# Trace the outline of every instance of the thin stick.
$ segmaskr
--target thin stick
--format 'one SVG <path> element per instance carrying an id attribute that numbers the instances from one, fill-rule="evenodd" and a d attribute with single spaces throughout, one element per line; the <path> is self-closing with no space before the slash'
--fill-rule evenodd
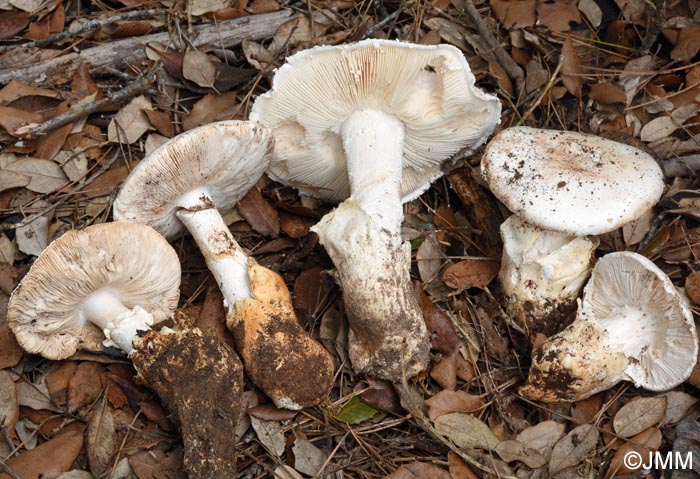
<path id="1" fill-rule="evenodd" d="M 409 1 L 404 3 L 395 11 L 371 27 L 366 30 L 362 37 L 362 39 L 368 38 L 372 35 L 379 29 L 383 27 L 389 23 L 401 14 L 405 10 L 412 6 L 416 2 L 412 1 Z"/>
<path id="2" fill-rule="evenodd" d="M 467 14 L 474 23 L 481 37 L 485 40 L 489 47 L 494 53 L 498 61 L 510 78 L 519 83 L 523 80 L 524 76 L 522 69 L 519 67 L 508 53 L 500 44 L 490 29 L 486 24 L 471 0 L 463 0 L 460 2 Z"/>
<path id="3" fill-rule="evenodd" d="M 99 100 L 83 105 L 75 107 L 68 111 L 49 120 L 34 128 L 29 132 L 29 136 L 34 139 L 43 136 L 49 132 L 68 124 L 102 109 L 108 106 L 119 105 L 148 90 L 151 86 L 151 82 L 154 75 L 154 71 L 150 71 L 144 75 L 139 76 L 135 81 L 126 87 L 111 94 Z"/>
<path id="4" fill-rule="evenodd" d="M 10 48 L 17 48 L 44 47 L 61 40 L 78 35 L 113 24 L 128 20 L 153 18 L 158 17 L 165 16 L 166 12 L 162 9 L 154 9 L 152 10 L 144 10 L 132 11 L 100 19 L 92 20 L 73 28 L 57 33 L 46 38 L 17 45 L 9 45 L 0 47 L 0 53 Z"/>
<path id="5" fill-rule="evenodd" d="M 523 115 L 518 122 L 516 126 L 521 126 L 524 122 L 540 104 L 544 97 L 549 91 L 552 87 L 556 81 L 563 64 L 563 56 L 560 56 L 560 60 L 557 66 L 544 89 L 542 91 L 539 96 L 536 100 L 528 109 Z"/>

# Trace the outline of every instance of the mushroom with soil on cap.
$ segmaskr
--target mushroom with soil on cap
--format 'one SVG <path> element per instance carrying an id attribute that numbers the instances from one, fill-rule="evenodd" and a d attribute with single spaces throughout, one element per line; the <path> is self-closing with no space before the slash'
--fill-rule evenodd
<path id="1" fill-rule="evenodd" d="M 314 405 L 325 399 L 333 384 L 333 365 L 331 357 L 323 347 L 307 335 L 296 320 L 287 288 L 279 275 L 259 265 L 247 255 L 235 240 L 220 213 L 230 211 L 242 196 L 258 181 L 268 164 L 273 143 L 270 131 L 257 123 L 238 121 L 223 121 L 202 126 L 176 136 L 155 150 L 140 162 L 125 181 L 114 205 L 114 218 L 149 224 L 170 240 L 187 230 L 193 236 L 222 292 L 229 309 L 227 322 L 251 380 L 280 407 L 295 409 Z"/>
<path id="2" fill-rule="evenodd" d="M 170 317 L 177 306 L 181 273 L 177 254 L 164 238 L 150 227 L 135 223 L 118 222 L 90 226 L 80 231 L 69 231 L 47 247 L 12 294 L 8 306 L 8 322 L 21 346 L 27 351 L 55 360 L 67 358 L 81 347 L 91 322 L 103 331 L 108 343 L 131 355 L 137 370 L 147 385 L 155 390 L 181 430 L 185 447 L 185 468 L 191 478 L 226 478 L 235 476 L 234 441 L 228 432 L 211 431 L 209 424 L 215 421 L 232 431 L 238 419 L 238 405 L 243 383 L 242 365 L 234 351 L 222 342 L 204 337 L 196 331 L 185 331 L 162 333 L 151 330 L 152 326 Z M 151 352 L 159 344 L 168 344 L 169 349 L 186 352 L 199 359 L 183 365 Z M 228 407 L 223 410 L 214 410 L 200 392 L 205 384 L 210 391 L 213 387 Z M 153 369 L 167 374 L 174 386 L 167 391 L 152 373 Z"/>
<path id="3" fill-rule="evenodd" d="M 535 351 L 527 385 L 519 391 L 526 397 L 547 402 L 562 401 L 577 401 L 609 388 L 623 380 L 632 381 L 636 386 L 655 391 L 668 390 L 684 382 L 691 374 L 697 359 L 698 338 L 692 313 L 686 302 L 665 273 L 646 257 L 632 252 L 619 252 L 606 255 L 598 261 L 586 286 L 577 318 L 570 326 L 548 340 Z"/>
<path id="4" fill-rule="evenodd" d="M 268 173 L 275 180 L 298 187 L 302 192 L 327 201 L 344 201 L 314 227 L 337 269 L 350 329 L 350 355 L 354 370 L 394 381 L 417 374 L 428 366 L 430 341 L 410 280 L 410 245 L 401 241 L 402 204 L 419 196 L 442 172 L 442 166 L 460 151 L 471 150 L 483 143 L 499 121 L 500 101 L 475 87 L 475 80 L 461 51 L 449 45 L 427 46 L 373 39 L 347 45 L 314 48 L 293 54 L 275 74 L 271 91 L 257 98 L 250 116 L 272 129 L 276 142 Z"/>
<path id="5" fill-rule="evenodd" d="M 549 336 L 561 330 L 561 316 L 575 309 L 575 301 L 590 271 L 599 239 L 591 236 L 612 231 L 639 217 L 658 201 L 664 189 L 663 174 L 653 157 L 637 148 L 588 134 L 520 127 L 502 130 L 489 142 L 482 159 L 482 174 L 495 196 L 516 215 L 505 221 L 500 229 L 504 247 L 499 281 L 506 298 L 506 311 L 524 325 L 532 337 L 539 333 Z"/>

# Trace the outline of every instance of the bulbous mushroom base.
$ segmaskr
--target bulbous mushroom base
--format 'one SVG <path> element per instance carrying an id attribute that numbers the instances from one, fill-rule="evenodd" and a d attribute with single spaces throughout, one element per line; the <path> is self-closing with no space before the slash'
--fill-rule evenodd
<path id="1" fill-rule="evenodd" d="M 236 477 L 235 430 L 239 412 L 243 381 L 243 368 L 237 355 L 229 346 L 215 338 L 204 336 L 197 329 L 168 333 L 149 331 L 135 340 L 132 360 L 141 380 L 159 396 L 171 419 L 181 432 L 184 446 L 184 467 L 189 479 L 228 479 Z"/>
<path id="2" fill-rule="evenodd" d="M 410 279 L 410 247 L 408 243 L 402 245 L 399 236 L 377 226 L 362 208 L 350 198 L 325 216 L 314 228 L 337 269 L 349 324 L 349 354 L 355 371 L 390 381 L 400 381 L 403 375 L 409 378 L 428 368 L 430 345 L 429 335 Z"/>
<path id="3" fill-rule="evenodd" d="M 559 332 L 574 320 L 576 308 L 576 299 L 552 300 L 545 299 L 540 301 L 524 300 L 520 299 L 515 296 L 506 296 L 503 300 L 504 307 L 506 314 L 522 327 L 531 341 L 535 340 L 539 333 L 548 338 Z"/>
<path id="4" fill-rule="evenodd" d="M 316 405 L 326 398 L 334 383 L 333 362 L 329 353 L 306 333 L 297 321 L 288 289 L 281 276 L 251 260 L 248 271 L 253 297 L 235 302 L 226 324 L 232 332 L 238 349 L 243 359 L 246 371 L 255 385 L 261 389 L 279 407 L 295 410 Z"/>
<path id="5" fill-rule="evenodd" d="M 550 338 L 533 353 L 533 358 L 527 384 L 520 389 L 520 393 L 527 398 L 544 402 L 575 401 L 584 399 L 613 386 L 625 378 L 625 370 L 629 364 L 625 355 L 621 350 L 611 347 L 607 330 L 592 320 L 580 317 L 576 321 L 560 333 Z"/>

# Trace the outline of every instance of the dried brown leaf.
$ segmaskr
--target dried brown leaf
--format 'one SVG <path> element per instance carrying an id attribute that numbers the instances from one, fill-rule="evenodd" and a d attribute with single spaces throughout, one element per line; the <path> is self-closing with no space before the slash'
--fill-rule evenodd
<path id="1" fill-rule="evenodd" d="M 141 95 L 132 100 L 117 113 L 108 126 L 108 139 L 112 142 L 131 144 L 135 143 L 143 134 L 151 128 L 151 125 L 143 110 L 151 110 L 152 106 L 149 100 L 145 96 Z"/>
<path id="2" fill-rule="evenodd" d="M 687 277 L 685 281 L 685 287 L 686 293 L 691 300 L 696 304 L 700 304 L 700 272 L 696 271 L 692 271 Z"/>
<path id="3" fill-rule="evenodd" d="M 450 450 L 448 453 L 448 466 L 450 474 L 453 479 L 480 479 L 459 456 Z"/>
<path id="4" fill-rule="evenodd" d="M 578 401 L 571 406 L 571 416 L 577 424 L 590 423 L 598 414 L 602 406 L 602 397 L 598 395 L 591 396 L 593 397 Z"/>
<path id="5" fill-rule="evenodd" d="M 128 460 L 133 472 L 138 479 L 187 479 L 182 466 L 183 462 L 183 452 L 181 448 L 177 448 L 167 453 L 154 448 L 151 450 L 145 450 L 131 455 Z"/>
<path id="6" fill-rule="evenodd" d="M 490 0 L 490 4 L 492 9 L 499 20 L 505 28 L 510 30 L 521 29 L 534 26 L 536 18 L 536 0 Z"/>
<path id="7" fill-rule="evenodd" d="M 422 285 L 417 280 L 414 284 L 414 291 L 418 297 L 421 310 L 429 332 L 431 333 L 431 339 L 432 349 L 443 354 L 452 354 L 461 344 L 451 320 L 438 308 L 433 303 L 430 297 L 424 291 Z"/>
<path id="8" fill-rule="evenodd" d="M 626 103 L 626 97 L 624 89 L 618 85 L 607 82 L 600 82 L 591 86 L 589 94 L 590 98 L 601 103 L 601 104 Z"/>
<path id="9" fill-rule="evenodd" d="M 203 96 L 193 107 L 190 113 L 183 121 L 183 129 L 186 131 L 196 127 L 216 121 L 220 121 L 234 118 L 233 115 L 237 113 L 240 105 L 237 102 L 235 92 L 228 92 L 220 95 L 216 94 L 211 94 Z"/>
<path id="10" fill-rule="evenodd" d="M 582 89 L 582 71 L 579 58 L 573 45 L 571 38 L 567 37 L 562 46 L 561 52 L 562 58 L 562 69 L 561 67 L 562 82 L 568 91 L 573 95 L 580 98 Z"/>
<path id="11" fill-rule="evenodd" d="M 255 231 L 263 235 L 275 238 L 279 235 L 280 227 L 279 215 L 276 209 L 268 202 L 263 197 L 259 190 L 255 186 L 238 202 L 238 210 L 240 214 L 250 225 Z"/>
<path id="12" fill-rule="evenodd" d="M 23 136 L 29 133 L 30 130 L 43 122 L 44 118 L 42 114 L 36 112 L 26 111 L 10 107 L 0 107 L 0 127 L 4 128 L 11 136 Z"/>
<path id="13" fill-rule="evenodd" d="M 268 13 L 272 12 L 277 11 L 281 8 L 278 2 L 274 0 L 253 0 L 252 4 L 247 8 L 248 12 L 252 14 L 257 14 Z"/>
<path id="14" fill-rule="evenodd" d="M 495 78 L 500 89 L 508 95 L 513 97 L 513 84 L 510 78 L 505 70 L 499 63 L 495 62 L 489 62 L 489 71 L 491 75 Z"/>
<path id="15" fill-rule="evenodd" d="M 682 29 L 679 34 L 675 47 L 671 52 L 670 55 L 672 59 L 684 62 L 688 62 L 696 56 L 700 50 L 700 26 L 689 26 Z"/>
<path id="16" fill-rule="evenodd" d="M 292 214 L 281 210 L 279 214 L 280 218 L 280 226 L 282 231 L 290 237 L 297 239 L 306 236 L 309 232 L 311 227 L 317 223 L 316 220 L 302 216 Z"/>
<path id="17" fill-rule="evenodd" d="M 129 170 L 125 166 L 121 166 L 109 170 L 99 176 L 80 191 L 86 198 L 93 198 L 108 195 L 115 191 L 129 174 Z"/>
<path id="18" fill-rule="evenodd" d="M 182 73 L 185 79 L 189 80 L 201 87 L 209 88 L 213 88 L 216 78 L 216 70 L 208 55 L 203 52 L 193 50 L 189 50 L 184 55 L 182 67 Z"/>
<path id="19" fill-rule="evenodd" d="M 107 471 L 114 454 L 114 450 L 116 442 L 114 417 L 110 407 L 104 403 L 97 407 L 91 415 L 87 431 L 87 452 L 90 470 L 95 477 L 100 477 Z"/>
<path id="20" fill-rule="evenodd" d="M 168 113 L 165 112 L 147 109 L 144 112 L 152 126 L 162 135 L 166 137 L 171 138 L 175 133 L 174 126 L 170 117 Z"/>
<path id="21" fill-rule="evenodd" d="M 59 367 L 49 372 L 47 376 L 47 384 L 51 399 L 56 405 L 63 406 L 67 403 L 68 397 L 68 387 L 70 379 L 74 374 L 78 364 L 74 361 L 64 361 Z"/>
<path id="22" fill-rule="evenodd" d="M 16 385 L 10 373 L 4 370 L 0 370 L 0 426 L 7 429 L 12 436 L 15 425 L 19 417 L 19 404 Z"/>
<path id="23" fill-rule="evenodd" d="M 659 140 L 671 135 L 678 127 L 678 124 L 669 116 L 661 116 L 652 120 L 641 129 L 640 136 L 641 141 L 650 142 Z"/>
<path id="24" fill-rule="evenodd" d="M 367 379 L 370 387 L 360 395 L 362 401 L 369 405 L 381 410 L 391 412 L 397 414 L 401 414 L 401 405 L 397 394 L 390 382 L 368 378 Z"/>
<path id="25" fill-rule="evenodd" d="M 660 430 L 656 428 L 649 428 L 636 435 L 618 449 L 612 459 L 605 478 L 618 476 L 639 470 L 639 467 L 635 468 L 626 467 L 626 459 L 632 455 L 632 458 L 637 459 L 641 458 L 639 465 L 644 464 L 648 464 L 652 453 L 658 450 L 662 442 L 662 434 Z"/>
<path id="26" fill-rule="evenodd" d="M 681 421 L 686 415 L 692 406 L 698 403 L 699 399 L 684 392 L 676 391 L 671 391 L 664 394 L 667 398 L 667 406 L 665 414 L 660 424 L 663 425 L 674 424 Z"/>
<path id="27" fill-rule="evenodd" d="M 31 179 L 28 175 L 6 170 L 0 170 L 0 192 L 5 190 L 19 187 L 23 187 L 28 185 Z"/>
<path id="28" fill-rule="evenodd" d="M 659 423 L 663 418 L 666 412 L 667 400 L 666 396 L 657 396 L 653 397 L 638 397 L 634 398 L 622 407 L 615 415 L 613 425 L 615 432 L 622 437 L 631 437 Z"/>
<path id="29" fill-rule="evenodd" d="M 75 373 L 69 381 L 67 408 L 69 412 L 73 413 L 82 407 L 93 403 L 101 394 L 103 387 L 101 376 L 102 372 L 99 364 L 92 362 L 82 362 L 77 367 Z"/>
<path id="30" fill-rule="evenodd" d="M 269 404 L 265 404 L 261 405 L 256 405 L 247 409 L 246 413 L 251 416 L 264 421 L 283 421 L 292 419 L 297 415 L 297 411 L 294 411 L 276 407 L 276 406 Z"/>
<path id="31" fill-rule="evenodd" d="M 463 289 L 475 287 L 481 289 L 485 288 L 497 275 L 500 267 L 499 263 L 492 261 L 468 259 L 459 262 L 448 267 L 443 274 L 443 281 L 450 287 L 454 289 Z"/>
<path id="32" fill-rule="evenodd" d="M 519 442 L 523 443 L 543 454 L 548 459 L 550 458 L 552 449 L 564 435 L 566 425 L 551 420 L 543 421 L 536 425 L 525 429 L 518 434 L 516 438 Z"/>
<path id="33" fill-rule="evenodd" d="M 537 10 L 538 22 L 544 25 L 551 30 L 555 32 L 563 32 L 571 30 L 571 23 L 581 23 L 581 18 L 577 4 L 577 0 L 558 0 L 555 2 L 538 2 Z"/>
<path id="34" fill-rule="evenodd" d="M 57 91 L 39 88 L 28 85 L 15 80 L 13 80 L 0 90 L 0 105 L 7 105 L 22 97 L 31 96 L 45 96 L 57 99 L 61 97 L 61 94 Z"/>
<path id="35" fill-rule="evenodd" d="M 651 228 L 655 215 L 654 209 L 649 209 L 637 219 L 625 224 L 622 229 L 624 242 L 629 246 L 632 246 L 640 243 L 645 237 Z"/>
<path id="36" fill-rule="evenodd" d="M 428 416 L 433 420 L 444 414 L 456 412 L 468 413 L 473 414 L 478 412 L 484 407 L 484 403 L 479 396 L 472 395 L 462 391 L 457 391 L 443 390 L 425 401 L 428 408 Z"/>
<path id="37" fill-rule="evenodd" d="M 279 457 L 284 453 L 286 442 L 282 427 L 277 421 L 265 421 L 261 420 L 256 417 L 251 415 L 251 424 L 261 444 L 271 453 Z"/>
<path id="38" fill-rule="evenodd" d="M 603 19 L 603 13 L 601 9 L 598 5 L 595 0 L 579 0 L 578 7 L 594 28 L 598 28 L 601 24 Z"/>
<path id="39" fill-rule="evenodd" d="M 533 59 L 526 64 L 526 74 L 525 87 L 527 92 L 530 93 L 543 87 L 549 81 L 549 73 L 542 66 L 539 60 Z"/>
<path id="40" fill-rule="evenodd" d="M 2 11 L 0 14 L 0 40 L 6 40 L 12 38 L 26 28 L 29 23 L 30 14 L 20 11 Z"/>
<path id="41" fill-rule="evenodd" d="M 50 17 L 50 32 L 55 33 L 62 32 L 64 28 L 65 24 L 65 10 L 61 2 L 59 2 Z"/>
<path id="42" fill-rule="evenodd" d="M 454 442 L 457 446 L 466 448 L 495 449 L 500 441 L 498 438 L 484 422 L 469 414 L 465 413 L 450 413 L 439 416 L 435 421 L 435 427 L 438 433 L 447 437 Z"/>
<path id="43" fill-rule="evenodd" d="M 14 334 L 5 320 L 0 325 L 0 368 L 4 368 L 13 367 L 18 364 L 24 352 L 17 342 Z M 4 265 L 0 265 L 0 276 L 10 278 L 10 274 L 3 270 L 7 267 L 11 268 L 11 266 L 6 264 Z M 0 292 L 0 296 L 2 296 L 3 292 Z"/>
<path id="44" fill-rule="evenodd" d="M 7 461 L 7 465 L 19 478 L 49 478 L 58 476 L 60 473 L 68 471 L 82 449 L 83 443 L 83 434 L 79 431 L 72 430 L 61 434 L 31 450 L 23 452 L 19 455 Z M 1 474 L 0 477 L 9 479 L 9 475 Z"/>
<path id="45" fill-rule="evenodd" d="M 294 468 L 298 471 L 302 473 L 313 477 L 317 476 L 327 459 L 327 455 L 320 449 L 307 440 L 302 438 L 297 438 L 294 442 L 292 449 L 294 456 Z"/>
<path id="46" fill-rule="evenodd" d="M 523 443 L 516 440 L 506 440 L 499 443 L 495 450 L 505 462 L 519 461 L 531 468 L 538 468 L 547 464 L 547 459 L 539 452 Z"/>
<path id="47" fill-rule="evenodd" d="M 437 233 L 433 232 L 426 236 L 416 252 L 416 261 L 421 281 L 426 284 L 430 283 L 437 278 L 442 264 L 443 256 L 442 248 L 438 240 Z"/>
<path id="48" fill-rule="evenodd" d="M 451 479 L 450 473 L 432 464 L 420 462 L 411 462 L 413 463 L 403 465 L 387 476 L 385 476 L 385 479 Z"/>
<path id="49" fill-rule="evenodd" d="M 27 176 L 31 179 L 25 188 L 40 193 L 53 193 L 68 184 L 68 180 L 65 174 L 59 165 L 51 161 L 33 158 L 22 158 L 8 165 L 4 170 Z"/>
<path id="50" fill-rule="evenodd" d="M 36 218 L 31 222 L 16 229 L 16 239 L 18 248 L 24 253 L 35 256 L 39 256 L 47 246 L 48 240 L 48 218 L 41 216 Z"/>
<path id="51" fill-rule="evenodd" d="M 552 451 L 549 467 L 549 474 L 553 475 L 569 467 L 578 465 L 595 447 L 599 438 L 599 433 L 595 426 L 586 424 L 577 427 L 557 442 Z"/>

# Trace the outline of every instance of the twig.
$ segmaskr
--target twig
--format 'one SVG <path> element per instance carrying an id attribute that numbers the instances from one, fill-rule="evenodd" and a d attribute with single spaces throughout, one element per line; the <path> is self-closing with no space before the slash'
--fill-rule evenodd
<path id="1" fill-rule="evenodd" d="M 540 94 L 536 100 L 521 117 L 516 126 L 522 125 L 525 121 L 540 104 L 543 99 L 552 87 L 556 81 L 563 64 L 563 56 L 560 56 L 560 60 L 558 64 L 545 87 Z"/>
<path id="2" fill-rule="evenodd" d="M 102 109 L 108 106 L 119 105 L 129 100 L 146 91 L 150 88 L 155 71 L 153 70 L 148 72 L 144 75 L 140 75 L 135 81 L 126 87 L 111 94 L 99 100 L 83 105 L 75 107 L 70 110 L 43 123 L 29 132 L 29 136 L 34 139 L 43 136 L 49 132 L 68 124 Z"/>
<path id="3" fill-rule="evenodd" d="M 140 10 L 127 12 L 99 19 L 89 21 L 81 25 L 63 31 L 50 36 L 46 38 L 17 45 L 7 46 L 0 47 L 0 53 L 10 48 L 17 48 L 44 47 L 58 41 L 85 33 L 89 31 L 101 28 L 108 25 L 122 22 L 127 20 L 144 19 L 165 16 L 166 12 L 161 9 L 155 9 L 151 10 Z"/>
<path id="4" fill-rule="evenodd" d="M 402 2 L 402 5 L 398 9 L 387 16 L 377 23 L 372 26 L 366 30 L 362 36 L 362 40 L 368 38 L 372 35 L 379 29 L 383 27 L 389 23 L 397 17 L 404 11 L 413 5 L 415 2 L 414 0 L 406 2 Z"/>
<path id="5" fill-rule="evenodd" d="M 474 23 L 480 35 L 494 53 L 498 61 L 510 78 L 516 81 L 519 85 L 524 77 L 523 71 L 515 62 L 505 49 L 501 46 L 489 27 L 486 24 L 471 0 L 461 0 L 461 4 L 469 17 Z"/>

